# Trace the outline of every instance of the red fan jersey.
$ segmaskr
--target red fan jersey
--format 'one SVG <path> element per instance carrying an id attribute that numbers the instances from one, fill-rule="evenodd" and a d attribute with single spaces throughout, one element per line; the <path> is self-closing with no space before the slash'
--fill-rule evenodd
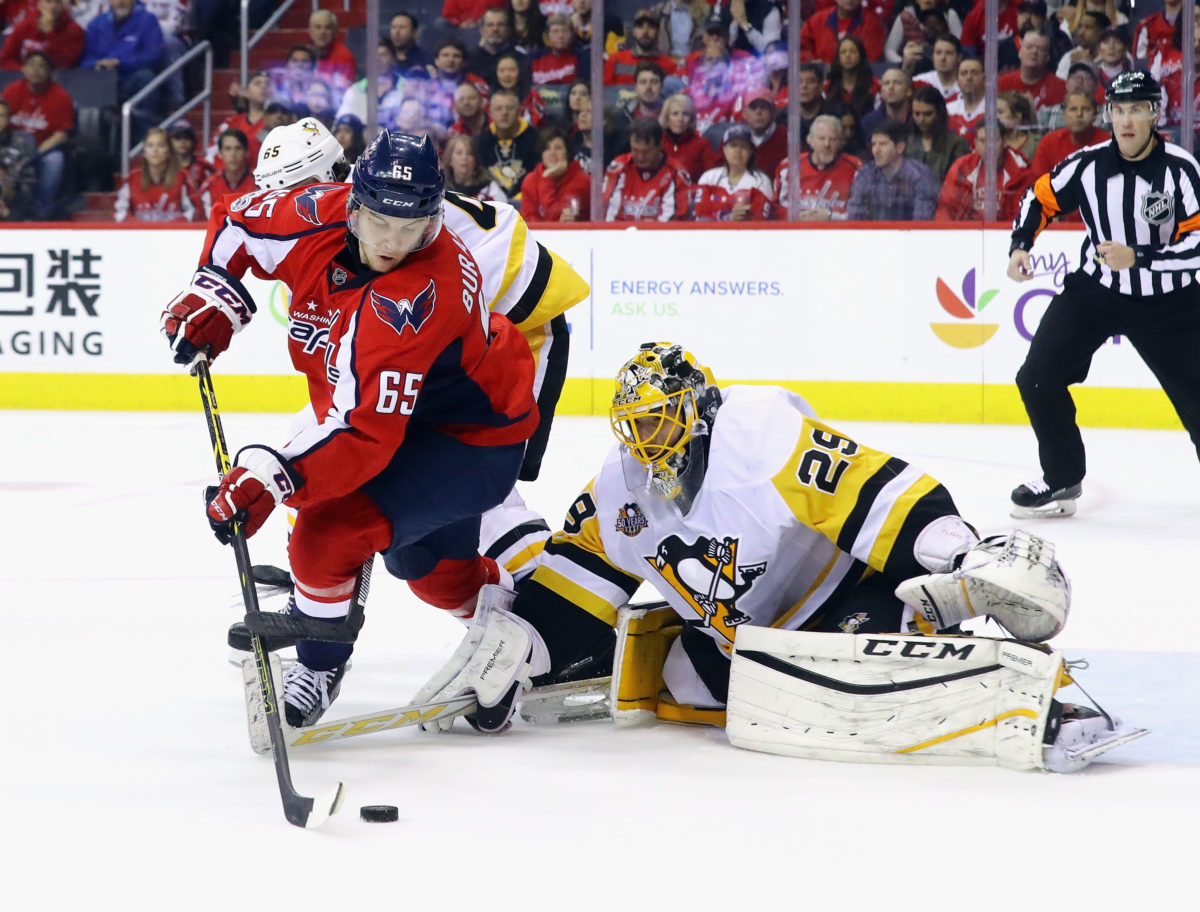
<path id="1" fill-rule="evenodd" d="M 646 172 L 638 168 L 628 153 L 616 157 L 605 172 L 603 219 L 607 221 L 667 221 L 685 219 L 689 216 L 689 178 L 670 163 L 665 154 L 657 168 Z"/>
<path id="2" fill-rule="evenodd" d="M 821 209 L 830 211 L 830 219 L 843 220 L 847 218 L 847 205 L 853 181 L 861 167 L 861 161 L 855 157 L 841 152 L 827 168 L 819 169 L 813 164 L 811 152 L 801 155 L 799 183 L 800 193 L 799 210 Z M 777 204 L 780 210 L 778 217 L 786 219 L 788 211 L 788 196 L 789 168 L 786 159 L 776 169 L 774 182 Z"/>
<path id="3" fill-rule="evenodd" d="M 735 185 L 731 184 L 727 167 L 722 166 L 710 170 L 701 176 L 699 183 L 692 188 L 694 217 L 696 221 L 730 221 L 735 204 L 746 204 L 749 208 L 747 219 L 753 221 L 765 221 L 773 218 L 774 210 L 771 199 L 772 191 L 770 180 L 762 171 L 746 171 Z"/>
<path id="4" fill-rule="evenodd" d="M 402 444 L 410 421 L 434 429 L 474 446 L 508 445 L 526 440 L 538 425 L 538 410 L 532 394 L 534 365 L 527 342 L 507 318 L 489 313 L 482 295 L 480 269 L 460 238 L 446 227 L 428 248 L 409 254 L 397 268 L 381 275 L 363 266 L 347 242 L 346 203 L 350 186 L 325 184 L 256 193 L 215 201 L 201 263 L 218 265 L 239 278 L 249 270 L 261 278 L 282 280 L 293 292 L 289 308 L 288 343 L 293 366 L 305 375 L 318 424 L 302 430 L 281 451 L 306 481 L 287 503 L 297 507 L 349 493 L 382 472 Z"/>
<path id="5" fill-rule="evenodd" d="M 986 184 L 982 160 L 978 153 L 973 152 L 961 157 L 950 165 L 939 196 L 935 218 L 939 220 L 982 220 L 986 197 Z M 997 189 L 997 219 L 1007 221 L 1016 217 L 1026 190 L 1033 185 L 1036 176 L 1025 159 L 1011 149 L 1007 149 L 1002 160 Z"/>
<path id="6" fill-rule="evenodd" d="M 195 155 L 191 164 L 181 169 L 191 188 L 198 195 L 205 182 L 217 170 L 201 156 Z"/>
<path id="7" fill-rule="evenodd" d="M 257 189 L 251 170 L 247 168 L 239 183 L 231 184 L 224 170 L 217 170 L 208 177 L 202 185 L 198 193 L 199 202 L 202 208 L 205 219 L 211 213 L 215 202 L 222 197 L 230 194 L 239 195 L 245 194 Z"/>
<path id="8" fill-rule="evenodd" d="M 114 204 L 114 222 L 122 222 L 131 217 L 136 221 L 151 222 L 192 221 L 196 219 L 196 209 L 189 185 L 182 172 L 177 173 L 172 185 L 149 183 L 146 189 L 142 188 L 142 169 L 134 169 L 124 180 L 118 189 Z"/>

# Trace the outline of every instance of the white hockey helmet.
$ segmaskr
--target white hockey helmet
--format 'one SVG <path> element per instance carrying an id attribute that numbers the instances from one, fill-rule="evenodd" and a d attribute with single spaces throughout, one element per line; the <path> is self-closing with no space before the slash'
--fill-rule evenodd
<path id="1" fill-rule="evenodd" d="M 334 169 L 338 163 L 345 164 L 343 149 L 332 133 L 313 117 L 305 117 L 293 124 L 282 125 L 272 129 L 263 141 L 254 173 L 254 179 L 258 189 L 283 189 L 296 186 L 306 181 L 335 182 L 340 179 Z"/>

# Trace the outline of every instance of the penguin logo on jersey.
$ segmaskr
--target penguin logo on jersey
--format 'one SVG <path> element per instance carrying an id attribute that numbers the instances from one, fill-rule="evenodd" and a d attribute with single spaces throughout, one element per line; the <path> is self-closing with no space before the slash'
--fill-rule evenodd
<path id="1" fill-rule="evenodd" d="M 1167 223 L 1173 217 L 1173 199 L 1169 194 L 1158 191 L 1149 191 L 1142 197 L 1140 209 L 1142 217 L 1148 222 L 1155 225 Z"/>
<path id="2" fill-rule="evenodd" d="M 738 566 L 737 557 L 739 539 L 727 536 L 720 540 L 702 536 L 689 545 L 676 535 L 670 535 L 659 543 L 655 556 L 644 558 L 696 612 L 700 619 L 700 626 L 710 628 L 732 643 L 737 626 L 749 621 L 750 617 L 736 607 L 736 601 L 747 593 L 755 580 L 766 572 L 767 562 Z"/>
<path id="3" fill-rule="evenodd" d="M 406 326 L 411 326 L 414 334 L 418 332 L 432 313 L 436 302 L 436 293 L 434 284 L 431 279 L 427 286 L 412 300 L 404 299 L 397 302 L 371 290 L 370 299 L 376 313 L 382 321 L 386 323 L 402 336 Z"/>
<path id="4" fill-rule="evenodd" d="M 856 633 L 863 625 L 869 621 L 869 615 L 865 612 L 858 612 L 844 618 L 838 625 L 841 630 L 847 633 Z"/>
<path id="5" fill-rule="evenodd" d="M 628 537 L 633 537 L 637 535 L 648 526 L 648 521 L 637 503 L 628 503 L 619 508 L 615 529 Z"/>

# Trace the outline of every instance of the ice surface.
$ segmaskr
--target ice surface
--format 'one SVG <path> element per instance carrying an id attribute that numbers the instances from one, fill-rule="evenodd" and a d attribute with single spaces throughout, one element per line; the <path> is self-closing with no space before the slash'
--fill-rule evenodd
<path id="1" fill-rule="evenodd" d="M 1085 430 L 1090 466 L 1076 518 L 1025 523 L 1055 541 L 1074 586 L 1074 612 L 1056 645 L 1092 664 L 1079 680 L 1103 706 L 1155 731 L 1072 777 L 976 768 L 862 766 L 791 759 L 734 750 L 716 730 L 670 726 L 622 732 L 603 722 L 540 728 L 519 722 L 507 735 L 486 739 L 465 728 L 437 738 L 409 728 L 291 759 L 297 788 L 308 795 L 344 779 L 347 804 L 321 831 L 299 831 L 283 821 L 270 760 L 250 753 L 244 728 L 239 671 L 227 663 L 224 636 L 237 586 L 232 553 L 214 542 L 202 517 L 200 490 L 214 475 L 203 415 L 0 412 L 5 447 L 0 455 L 0 579 L 5 597 L 6 803 L 0 822 L 9 832 L 5 905 L 12 909 L 248 909 L 265 901 L 280 909 L 714 909 L 750 903 L 808 910 L 1061 908 L 1062 902 L 1103 910 L 1192 894 L 1200 795 L 1200 619 L 1192 563 L 1200 560 L 1200 465 L 1183 432 Z M 1007 491 L 1037 473 L 1033 439 L 1027 428 L 834 423 L 864 443 L 908 458 L 948 485 L 964 515 L 985 532 L 1007 528 Z M 453 649 L 462 630 L 380 571 L 369 600 L 367 626 L 335 710 L 345 717 L 402 704 Z M 523 492 L 555 525 L 610 443 L 602 419 L 559 418 L 540 481 Z M 226 414 L 229 445 L 283 440 L 287 416 Z M 250 545 L 255 563 L 283 558 L 284 520 L 276 515 Z M 398 824 L 363 824 L 356 808 L 377 802 L 400 806 Z"/>

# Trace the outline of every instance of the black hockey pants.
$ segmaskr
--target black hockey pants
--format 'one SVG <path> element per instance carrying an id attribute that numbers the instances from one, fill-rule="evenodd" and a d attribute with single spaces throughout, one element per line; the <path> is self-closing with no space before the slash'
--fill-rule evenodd
<path id="1" fill-rule="evenodd" d="M 1068 275 L 1062 291 L 1053 298 L 1034 335 L 1025 361 L 1015 379 L 1038 442 L 1043 477 L 1052 490 L 1080 483 L 1086 472 L 1084 445 L 1075 419 L 1076 411 L 1068 386 L 1086 379 L 1094 353 L 1112 336 L 1118 335 L 1132 345 L 1157 378 L 1200 454 L 1200 289 L 1196 284 L 1179 291 L 1155 297 L 1135 297 L 1116 294 L 1077 274 Z"/>

